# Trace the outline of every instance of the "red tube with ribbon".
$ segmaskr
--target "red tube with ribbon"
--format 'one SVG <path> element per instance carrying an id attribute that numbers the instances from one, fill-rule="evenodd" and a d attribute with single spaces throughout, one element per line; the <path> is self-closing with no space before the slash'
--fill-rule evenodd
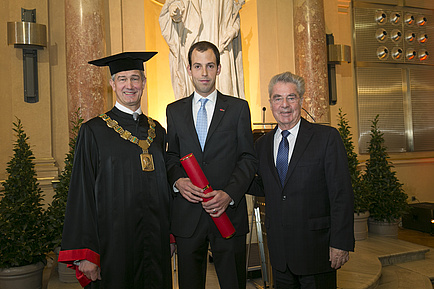
<path id="1" fill-rule="evenodd" d="M 212 191 L 213 191 L 207 179 L 199 165 L 194 155 L 191 153 L 181 158 L 181 163 L 191 181 L 194 185 L 203 189 L 204 195 Z M 216 218 L 212 218 L 214 222 L 222 236 L 227 239 L 231 237 L 235 234 L 235 229 L 232 224 L 225 211 L 223 214 Z M 212 198 L 203 198 L 204 202 L 208 201 Z"/>

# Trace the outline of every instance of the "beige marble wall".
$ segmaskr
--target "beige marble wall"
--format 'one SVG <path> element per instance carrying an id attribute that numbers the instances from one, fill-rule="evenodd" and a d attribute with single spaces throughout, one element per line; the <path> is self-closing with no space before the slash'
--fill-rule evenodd
<path id="1" fill-rule="evenodd" d="M 126 1 L 116 0 L 109 0 L 108 2 L 107 13 L 109 20 L 106 25 L 108 37 L 106 37 L 107 43 L 107 55 L 113 55 L 121 52 L 134 51 L 143 51 L 147 48 L 145 44 L 145 16 L 148 16 L 144 7 L 147 1 L 137 0 Z M 148 109 L 147 88 L 145 88 L 142 98 L 142 109 L 147 115 Z M 110 87 L 108 87 L 109 92 L 108 99 L 108 105 L 110 106 L 114 104 L 116 99 L 112 92 Z"/>
<path id="2" fill-rule="evenodd" d="M 76 111 L 80 107 L 81 115 L 85 121 L 98 115 L 107 110 L 107 94 L 106 87 L 107 81 L 106 77 L 107 69 L 89 65 L 88 61 L 101 58 L 106 56 L 105 19 L 104 0 L 98 0 L 92 1 L 84 0 L 65 0 L 65 24 L 66 54 L 68 99 L 68 103 L 70 119 L 73 119 Z"/>
<path id="3" fill-rule="evenodd" d="M 1 29 L 0 46 L 1 63 L 0 76 L 4 83 L 0 89 L 0 100 L 2 104 L 0 108 L 0 129 L 2 136 L 0 151 L 0 180 L 6 179 L 6 166 L 13 154 L 12 148 L 16 138 L 15 134 L 12 130 L 12 123 L 16 121 L 16 117 L 21 119 L 35 158 L 39 181 L 48 199 L 53 195 L 51 180 L 57 176 L 58 171 L 57 164 L 53 156 L 53 141 L 52 94 L 50 60 L 50 46 L 38 51 L 39 102 L 35 103 L 28 103 L 24 102 L 22 49 L 15 48 L 7 45 L 6 21 L 12 22 L 21 21 L 21 7 L 28 9 L 36 9 L 36 19 L 37 23 L 43 24 L 50 28 L 48 0 L 31 1 L 27 0 L 20 0 L 16 1 L 1 1 L 0 17 L 3 21 Z M 48 42 L 51 46 L 50 36 L 48 32 Z"/>
<path id="4" fill-rule="evenodd" d="M 312 117 L 315 122 L 329 124 L 329 118 L 328 82 L 327 69 L 327 51 L 325 30 L 324 9 L 324 0 L 294 0 L 294 32 L 296 60 L 295 65 L 296 73 L 304 77 L 306 90 L 303 106 Z M 312 121 L 309 115 L 305 118 Z"/>
<path id="5" fill-rule="evenodd" d="M 6 41 L 7 35 L 6 23 L 3 22 L 3 24 L 0 28 L 0 39 L 4 39 L 0 43 L 0 65 L 0 79 L 7 80 L 8 85 L 4 85 L 0 86 L 0 101 L 2 105 L 0 107 L 0 129 L 2 141 L 0 143 L 0 180 L 5 179 L 6 173 L 6 164 L 9 160 L 12 154 L 12 145 L 14 138 L 12 127 L 12 123 L 15 119 L 12 113 L 12 107 L 14 98 L 19 98 L 23 99 L 22 74 L 17 72 L 14 78 L 11 74 L 11 68 L 14 66 L 20 66 L 22 70 L 22 65 L 17 55 L 20 51 L 8 46 Z M 16 9 L 15 5 L 11 5 L 8 0 L 0 3 L 0 19 L 4 19 L 8 21 L 20 21 L 20 11 L 15 11 Z M 18 79 L 15 81 L 11 81 L 11 79 Z"/>
<path id="6" fill-rule="evenodd" d="M 252 118 L 253 122 L 262 122 L 262 108 L 266 106 L 266 122 L 275 122 L 270 109 L 268 90 L 268 84 L 271 78 L 275 75 L 285 71 L 295 72 L 295 58 L 298 56 L 294 54 L 294 43 L 293 20 L 292 14 L 293 8 L 292 1 L 282 0 L 270 0 L 272 1 L 256 0 L 257 10 L 257 30 L 258 52 L 258 67 L 259 75 L 258 79 L 252 79 L 251 84 L 260 86 L 258 92 L 253 91 L 254 98 L 251 99 L 251 104 Z M 255 22 L 254 18 L 246 22 Z M 257 66 L 253 62 L 251 68 Z M 245 66 L 245 70 L 250 68 Z M 254 29 L 251 33 L 255 34 Z M 245 20 L 241 17 L 241 21 Z M 249 54 L 251 52 L 245 51 Z"/>
<path id="7" fill-rule="evenodd" d="M 147 85 L 147 103 L 142 101 L 142 107 L 147 104 L 147 114 L 160 122 L 164 126 L 166 126 L 166 115 L 165 113 L 167 104 L 175 101 L 173 90 L 171 86 L 171 82 L 169 64 L 169 50 L 167 45 L 161 34 L 161 32 L 158 20 L 162 5 L 160 2 L 154 1 L 145 1 L 145 4 L 143 8 L 145 12 L 144 24 L 145 30 L 145 35 L 144 46 L 146 50 L 159 52 L 159 53 L 146 63 Z"/>
<path id="8" fill-rule="evenodd" d="M 357 127 L 357 105 L 355 93 L 355 87 L 353 73 L 353 64 L 344 62 L 336 66 L 337 101 L 336 105 L 330 106 L 330 122 L 332 126 L 337 127 L 337 117 L 339 108 L 342 108 L 345 113 L 347 113 L 347 117 L 352 127 L 352 131 L 355 136 L 358 134 Z M 325 20 L 325 29 L 327 34 L 333 34 L 335 39 L 336 44 L 352 45 L 351 9 L 350 4 L 350 0 L 330 0 L 324 2 Z M 357 137 L 354 138 L 356 149 L 358 151 Z"/>
<path id="9" fill-rule="evenodd" d="M 49 39 L 49 43 L 48 47 L 50 55 L 50 79 L 51 95 L 52 135 L 53 157 L 61 171 L 64 167 L 64 158 L 69 149 L 68 143 L 69 139 L 68 129 L 69 125 L 68 113 L 67 90 L 66 57 L 65 34 L 65 8 L 64 1 L 49 1 L 49 27 L 48 31 Z"/>

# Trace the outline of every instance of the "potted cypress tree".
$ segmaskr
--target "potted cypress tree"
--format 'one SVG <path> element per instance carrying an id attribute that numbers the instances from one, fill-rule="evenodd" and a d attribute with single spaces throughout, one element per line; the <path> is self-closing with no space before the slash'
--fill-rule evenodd
<path id="1" fill-rule="evenodd" d="M 73 164 L 75 148 L 77 138 L 79 129 L 83 121 L 79 109 L 75 112 L 75 116 L 71 123 L 72 124 L 69 142 L 69 150 L 64 160 L 65 166 L 59 176 L 59 180 L 55 183 L 54 188 L 55 193 L 52 202 L 47 209 L 48 223 L 48 238 L 50 241 L 50 246 L 55 252 L 57 256 L 60 250 L 60 246 L 62 239 L 63 228 L 65 215 L 66 205 Z M 68 269 L 64 263 L 58 263 L 59 280 L 62 282 L 77 282 L 77 278 L 75 276 L 75 271 Z"/>
<path id="2" fill-rule="evenodd" d="M 367 239 L 368 227 L 367 222 L 369 215 L 369 208 L 370 202 L 369 197 L 369 193 L 367 189 L 361 172 L 358 168 L 359 162 L 357 158 L 357 155 L 354 151 L 355 148 L 353 143 L 348 120 L 346 118 L 346 114 L 343 113 L 340 107 L 338 115 L 338 130 L 343 141 L 347 154 L 348 163 L 354 195 L 354 235 L 356 241 Z"/>
<path id="3" fill-rule="evenodd" d="M 384 141 L 383 133 L 378 129 L 379 115 L 377 115 L 372 122 L 371 129 L 371 138 L 369 144 L 369 158 L 366 163 L 365 179 L 370 195 L 371 204 L 370 208 L 369 231 L 373 233 L 396 238 L 398 233 L 398 226 L 401 216 L 410 210 L 407 201 L 407 195 L 402 188 L 403 184 L 399 182 L 395 171 L 392 170 L 394 166 L 390 161 Z"/>
<path id="4" fill-rule="evenodd" d="M 14 130 L 17 135 L 17 140 L 13 147 L 14 155 L 8 163 L 7 171 L 8 177 L 3 184 L 4 188 L 3 197 L 0 202 L 0 288 L 42 288 L 42 276 L 46 261 L 46 254 L 50 251 L 47 242 L 46 218 L 42 202 L 42 192 L 38 184 L 33 162 L 34 158 L 20 119 L 17 119 Z"/>

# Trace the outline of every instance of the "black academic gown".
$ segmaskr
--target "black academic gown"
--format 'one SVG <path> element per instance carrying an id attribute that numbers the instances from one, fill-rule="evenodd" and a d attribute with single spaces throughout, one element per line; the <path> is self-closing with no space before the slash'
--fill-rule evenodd
<path id="1" fill-rule="evenodd" d="M 78 256 L 88 256 L 91 261 L 100 258 L 100 263 L 102 280 L 90 284 L 87 288 L 172 288 L 169 237 L 169 216 L 170 196 L 165 167 L 165 129 L 156 121 L 156 137 L 148 150 L 153 157 L 155 170 L 151 172 L 142 171 L 140 156 L 142 150 L 139 146 L 121 138 L 119 134 L 109 127 L 103 119 L 96 117 L 83 124 L 78 136 L 68 198 L 62 242 L 62 248 L 58 259 L 70 262 Z M 148 122 L 146 116 L 141 115 L 138 122 L 133 121 L 133 117 L 114 108 L 106 114 L 118 122 L 121 127 L 143 140 L 148 136 Z"/>

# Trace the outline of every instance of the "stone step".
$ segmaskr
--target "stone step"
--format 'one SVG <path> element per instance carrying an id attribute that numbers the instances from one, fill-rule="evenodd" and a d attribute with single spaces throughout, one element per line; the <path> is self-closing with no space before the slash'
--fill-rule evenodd
<path id="1" fill-rule="evenodd" d="M 383 267 L 379 285 L 376 289 L 407 289 L 411 288 L 418 289 L 432 289 L 433 287 L 430 279 L 426 276 L 413 271 L 402 268 L 399 266 L 393 265 L 391 266 Z"/>
<path id="2" fill-rule="evenodd" d="M 425 258 L 425 254 L 429 252 L 431 250 L 427 248 L 425 249 L 415 250 L 401 253 L 397 253 L 393 254 L 380 256 L 378 257 L 383 267 L 398 264 L 415 261 L 422 260 L 426 259 Z"/>
<path id="3" fill-rule="evenodd" d="M 434 250 L 432 250 L 426 254 L 424 260 L 420 260 L 416 261 L 403 263 L 397 265 L 395 265 L 408 270 L 414 272 L 416 272 L 425 276 L 430 279 L 433 284 L 434 282 Z M 412 287 L 415 288 L 417 287 Z"/>
<path id="4" fill-rule="evenodd" d="M 378 286 L 381 275 L 382 267 L 381 263 L 377 257 L 369 254 L 365 254 L 362 250 L 357 250 L 353 253 L 350 253 L 350 259 L 342 268 L 338 270 L 337 277 L 338 288 L 343 289 L 374 289 Z"/>
<path id="5" fill-rule="evenodd" d="M 425 287 L 412 286 L 408 287 L 403 286 L 401 287 L 379 287 L 384 286 L 396 275 L 400 276 L 399 272 L 393 273 L 395 269 L 403 270 L 406 273 L 401 275 L 411 278 L 410 280 L 414 277 L 416 284 L 430 284 L 430 279 L 434 281 L 434 262 L 430 248 L 396 239 L 373 235 L 369 235 L 366 240 L 356 241 L 355 252 L 350 252 L 350 260 L 338 272 L 338 288 L 345 289 L 368 289 L 383 288 L 381 289 L 401 288 L 424 289 Z M 395 277 L 397 284 L 406 284 Z M 384 271 L 384 277 L 381 277 Z M 433 286 L 427 288 L 433 289 Z"/>

